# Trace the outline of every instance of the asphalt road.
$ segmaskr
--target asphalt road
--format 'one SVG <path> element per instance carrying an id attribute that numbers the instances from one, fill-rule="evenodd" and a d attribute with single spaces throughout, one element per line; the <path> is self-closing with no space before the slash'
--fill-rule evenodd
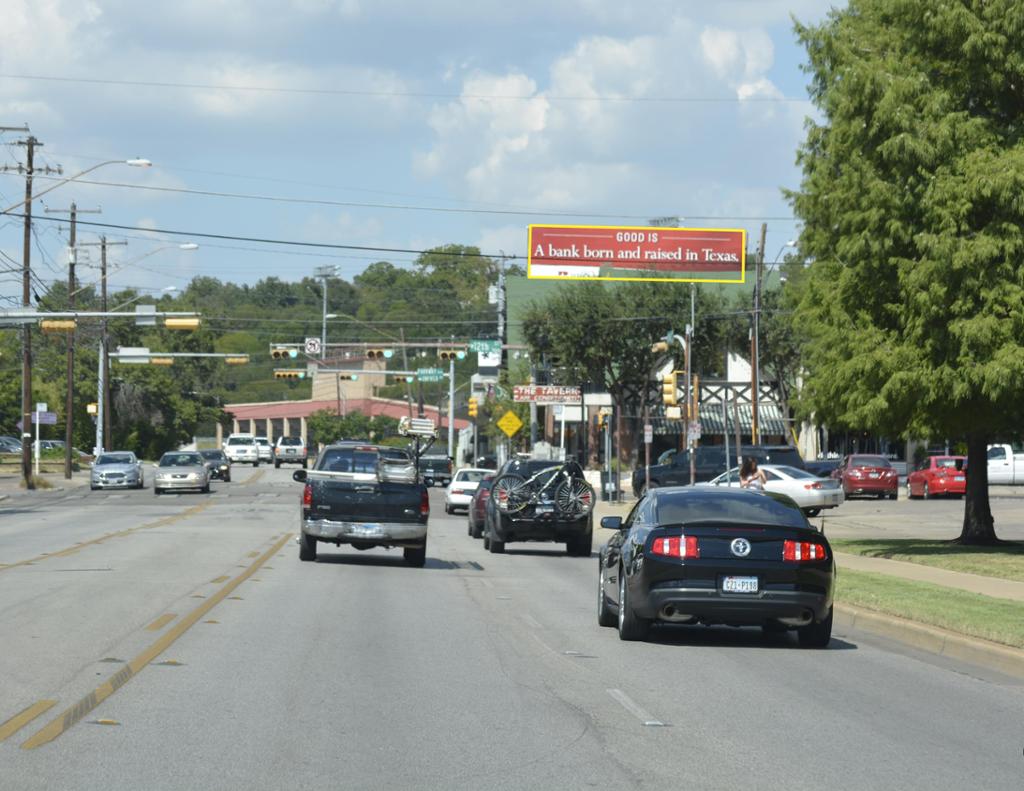
<path id="1" fill-rule="evenodd" d="M 0 723 L 44 710 L 19 729 L 0 728 L 0 789 L 672 788 L 717 789 L 1007 789 L 1024 787 L 1024 687 L 932 661 L 858 633 L 839 634 L 828 651 L 801 651 L 790 637 L 764 638 L 758 630 L 692 627 L 657 630 L 649 643 L 626 643 L 596 624 L 596 559 L 569 558 L 552 545 L 511 545 L 506 555 L 489 555 L 467 535 L 464 516 L 446 517 L 435 489 L 426 569 L 406 567 L 399 552 L 339 550 L 322 544 L 317 563 L 299 563 L 295 542 L 298 488 L 287 469 L 257 471 L 238 469 L 234 483 L 215 485 L 213 494 L 154 497 L 150 490 L 117 494 L 85 490 L 17 496 L 0 505 Z"/>

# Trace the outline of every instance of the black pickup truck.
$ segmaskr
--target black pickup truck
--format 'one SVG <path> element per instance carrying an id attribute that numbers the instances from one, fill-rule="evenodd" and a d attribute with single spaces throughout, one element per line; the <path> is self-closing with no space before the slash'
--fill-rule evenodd
<path id="1" fill-rule="evenodd" d="M 305 484 L 300 509 L 301 536 L 299 556 L 302 561 L 316 561 L 318 543 L 347 544 L 359 551 L 377 547 L 402 547 L 407 564 L 418 567 L 425 565 L 429 508 L 428 492 L 423 484 L 410 478 L 404 469 L 396 469 L 392 476 L 381 448 L 371 444 L 345 442 L 325 447 L 312 470 L 298 470 L 292 475 L 294 479 Z"/>

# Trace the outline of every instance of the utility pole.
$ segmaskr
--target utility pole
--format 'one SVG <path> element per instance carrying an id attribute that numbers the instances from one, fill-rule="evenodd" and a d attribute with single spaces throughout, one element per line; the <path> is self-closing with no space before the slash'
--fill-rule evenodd
<path id="1" fill-rule="evenodd" d="M 31 332 L 29 324 L 22 328 L 22 403 L 21 407 L 22 419 L 22 474 L 27 489 L 35 489 L 35 484 L 32 474 L 32 407 L 31 352 Z M 31 298 L 31 266 L 30 262 L 32 193 L 33 176 L 36 171 L 34 160 L 35 149 L 43 144 L 32 135 L 14 144 L 26 147 L 26 165 L 17 167 L 18 172 L 24 172 L 26 177 L 24 206 L 23 261 L 22 281 L 23 289 L 23 307 L 29 307 Z M 39 170 L 46 174 L 62 172 L 57 168 L 44 167 Z"/>
<path id="2" fill-rule="evenodd" d="M 412 370 L 409 368 L 407 348 L 405 344 L 404 328 L 400 328 L 401 349 L 403 362 L 403 368 L 407 371 Z M 412 387 L 407 378 L 406 385 L 409 418 L 413 419 L 413 410 Z"/>
<path id="3" fill-rule="evenodd" d="M 66 366 L 65 439 L 65 454 L 64 477 L 70 481 L 72 474 L 74 371 L 74 357 L 75 335 L 73 330 L 67 336 Z M 75 269 L 77 255 L 76 246 L 76 221 L 78 213 L 101 213 L 101 209 L 79 209 L 73 201 L 68 210 L 46 208 L 45 213 L 70 213 L 70 226 L 68 252 L 68 311 L 73 310 L 76 290 Z"/>
<path id="4" fill-rule="evenodd" d="M 757 257 L 754 290 L 754 308 L 752 342 L 752 392 L 751 396 L 752 414 L 752 444 L 759 444 L 759 391 L 760 381 L 759 358 L 759 320 L 761 308 L 761 292 L 766 233 L 767 223 L 762 223 Z"/>
<path id="5" fill-rule="evenodd" d="M 454 458 L 455 454 L 454 445 L 454 419 L 455 372 L 454 335 L 452 335 L 451 339 L 453 351 L 449 361 L 449 390 L 448 413 L 448 456 Z"/>
<path id="6" fill-rule="evenodd" d="M 111 441 L 110 400 L 110 387 L 108 319 L 104 316 L 101 326 L 99 374 L 100 381 L 97 423 L 97 452 L 105 450 L 105 444 Z M 116 245 L 127 245 L 127 241 L 114 242 L 107 240 L 106 236 L 101 236 L 98 244 L 101 252 L 101 312 L 106 313 L 108 308 L 107 259 L 107 248 Z"/>

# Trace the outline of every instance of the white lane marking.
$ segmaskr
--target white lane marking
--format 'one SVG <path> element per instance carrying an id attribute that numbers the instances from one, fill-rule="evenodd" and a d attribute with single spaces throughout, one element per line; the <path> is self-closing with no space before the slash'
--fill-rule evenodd
<path id="1" fill-rule="evenodd" d="M 542 629 L 543 627 L 533 616 L 528 613 L 521 614 L 521 618 L 527 625 L 537 629 Z"/>
<path id="2" fill-rule="evenodd" d="M 666 724 L 656 719 L 634 701 L 625 693 L 618 689 L 607 689 L 608 694 L 628 711 L 641 721 L 644 726 L 651 727 L 664 727 Z"/>

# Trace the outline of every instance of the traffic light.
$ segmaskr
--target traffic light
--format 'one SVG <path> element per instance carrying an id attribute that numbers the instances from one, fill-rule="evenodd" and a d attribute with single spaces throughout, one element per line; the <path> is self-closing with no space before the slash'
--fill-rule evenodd
<path id="1" fill-rule="evenodd" d="M 39 325 L 42 331 L 46 333 L 57 332 L 73 332 L 76 328 L 76 322 L 74 319 L 66 320 L 54 320 L 42 320 Z"/>
<path id="2" fill-rule="evenodd" d="M 224 359 L 225 364 L 230 365 L 243 365 L 249 363 L 249 355 L 239 355 L 226 357 Z"/>
<path id="3" fill-rule="evenodd" d="M 441 361 L 448 362 L 454 360 L 461 360 L 465 358 L 466 354 L 466 350 L 463 347 L 458 349 L 445 349 L 439 351 L 438 356 Z"/>
<path id="4" fill-rule="evenodd" d="M 338 380 L 349 381 L 355 381 L 359 378 L 357 374 L 337 374 Z"/>
<path id="5" fill-rule="evenodd" d="M 164 325 L 165 329 L 180 330 L 195 330 L 200 327 L 201 321 L 199 317 L 167 317 L 164 321 Z"/>
<path id="6" fill-rule="evenodd" d="M 282 347 L 279 347 L 272 349 L 271 354 L 272 359 L 283 359 L 288 358 L 295 359 L 298 355 L 298 351 L 295 349 L 291 349 Z"/>
<path id="7" fill-rule="evenodd" d="M 388 349 L 372 348 L 373 349 L 368 349 L 366 353 L 367 359 L 374 360 L 379 360 L 390 359 L 394 353 L 392 349 Z"/>
<path id="8" fill-rule="evenodd" d="M 673 371 L 664 376 L 662 382 L 662 394 L 663 404 L 667 406 L 675 406 L 677 403 L 677 372 Z"/>
<path id="9" fill-rule="evenodd" d="M 296 369 L 279 369 L 274 371 L 274 377 L 278 379 L 304 379 L 307 372 Z"/>
<path id="10" fill-rule="evenodd" d="M 396 374 L 390 375 L 395 383 L 411 383 L 415 381 L 415 376 L 411 375 L 403 374 Z"/>
<path id="11" fill-rule="evenodd" d="M 470 397 L 468 400 L 468 413 L 471 418 L 476 418 L 478 414 L 478 400 L 474 397 Z"/>

